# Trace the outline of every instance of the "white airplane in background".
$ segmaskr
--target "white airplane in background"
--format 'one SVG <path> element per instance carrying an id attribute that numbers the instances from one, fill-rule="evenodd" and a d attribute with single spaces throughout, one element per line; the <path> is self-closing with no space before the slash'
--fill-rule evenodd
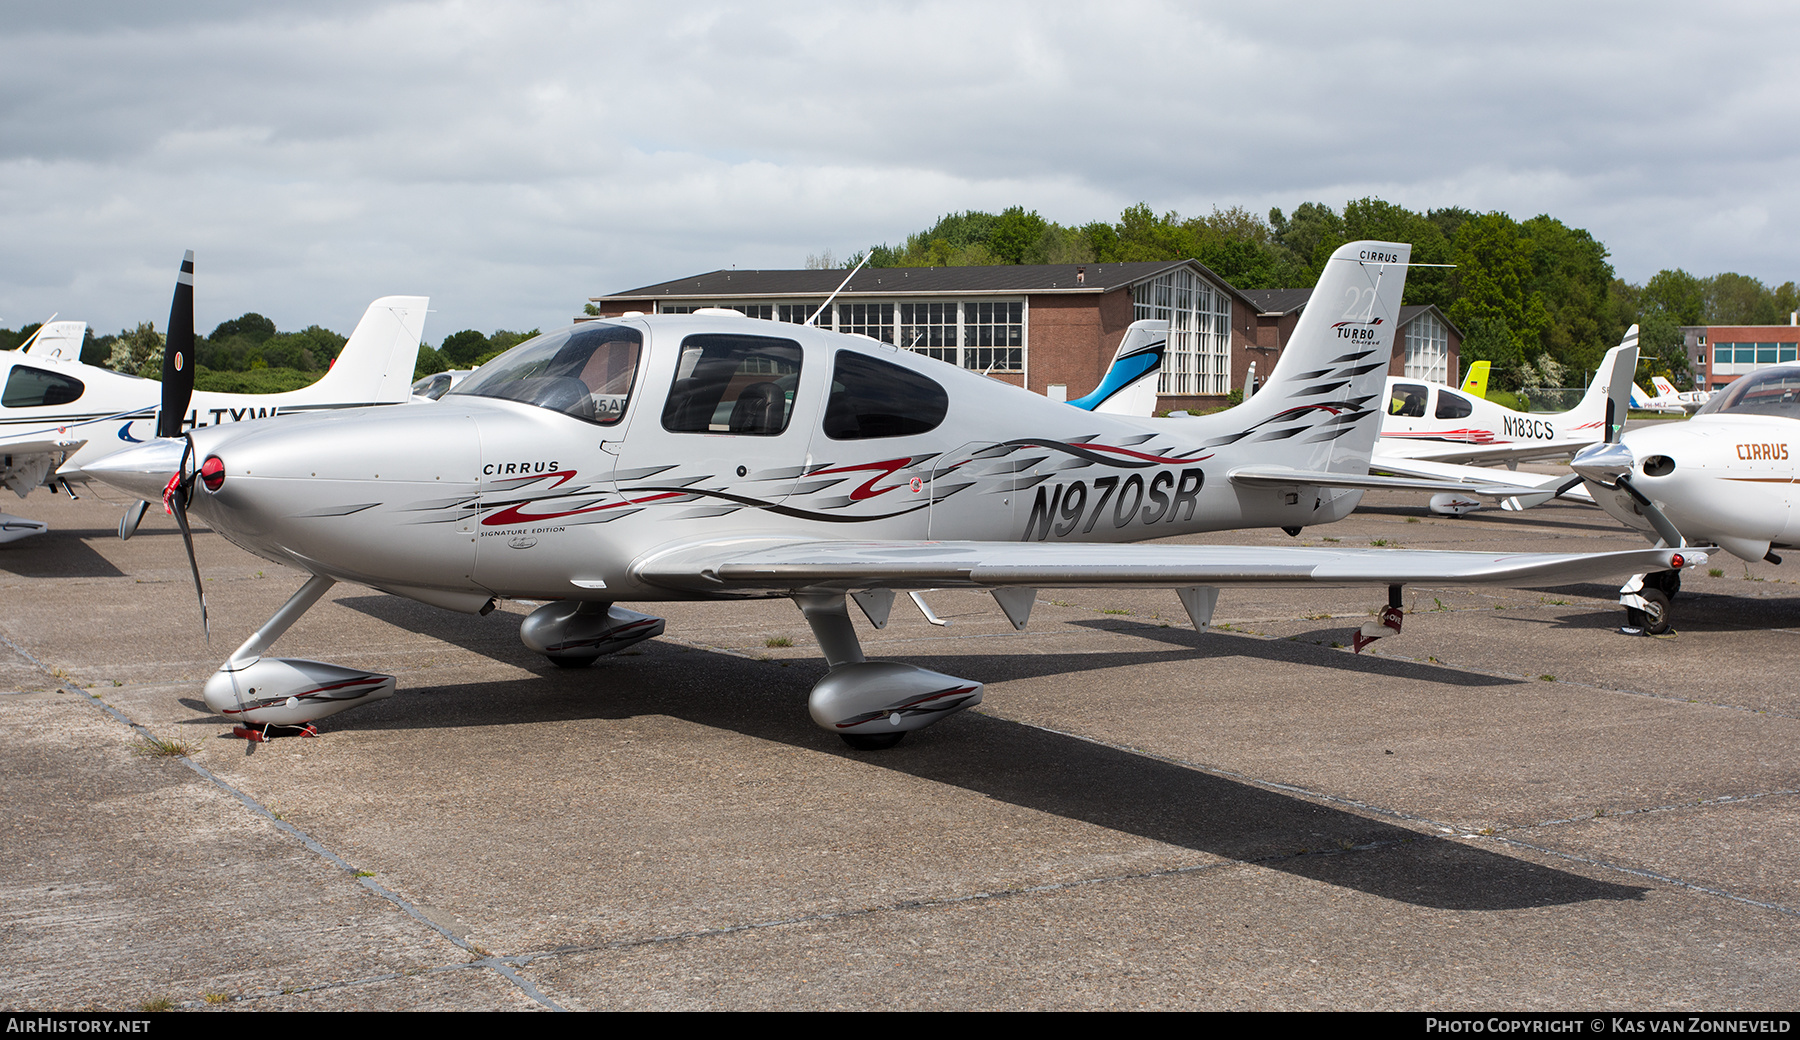
<path id="1" fill-rule="evenodd" d="M 792 598 L 808 622 L 831 668 L 808 699 L 813 721 L 859 748 L 884 747 L 981 700 L 982 684 L 903 663 L 866 661 L 847 606 L 853 600 L 876 627 L 886 624 L 896 589 L 988 588 L 1016 628 L 1026 626 L 1040 587 L 1170 587 L 1203 629 L 1225 584 L 1372 585 L 1387 590 L 1386 607 L 1355 641 L 1400 631 L 1400 586 L 1411 581 L 1539 585 L 1701 563 L 1704 555 L 1659 548 L 1607 554 L 1494 554 L 1372 549 L 1120 544 L 1173 535 L 1265 525 L 1297 531 L 1346 516 L 1361 493 L 1327 486 L 1335 476 L 1365 472 L 1375 436 L 1410 246 L 1360 241 L 1337 249 L 1269 382 L 1245 405 L 1201 418 L 1157 419 L 1095 414 L 869 338 L 725 314 L 658 315 L 590 321 L 524 342 L 484 366 L 431 407 L 350 410 L 191 431 L 91 463 L 89 473 L 139 495 L 165 492 L 193 556 L 187 510 L 248 551 L 305 571 L 308 580 L 205 684 L 205 701 L 255 740 L 270 726 L 298 726 L 393 693 L 393 676 L 263 654 L 334 582 L 349 581 L 453 610 L 486 614 L 499 598 L 549 600 L 522 622 L 521 640 L 560 666 L 580 666 L 663 631 L 664 620 L 618 605 L 659 600 Z M 172 382 L 167 412 L 185 410 Z"/>
<path id="2" fill-rule="evenodd" d="M 1800 549 L 1800 496 L 1796 495 L 1795 459 L 1800 455 L 1800 363 L 1786 363 L 1740 377 L 1719 391 L 1688 421 L 1657 424 L 1627 432 L 1618 443 L 1590 447 L 1577 454 L 1571 463 L 1602 509 L 1664 547 L 1715 545 L 1746 561 L 1783 562 L 1775 550 Z M 1679 574 L 1652 571 L 1625 587 L 1621 597 L 1632 625 L 1654 634 L 1668 629 L 1668 602 L 1679 588 Z"/>
<path id="3" fill-rule="evenodd" d="M 1587 501 L 1576 477 L 1565 475 L 1524 482 L 1492 466 L 1500 463 L 1514 468 L 1519 461 L 1570 456 L 1581 448 L 1608 440 L 1625 422 L 1637 358 L 1637 326 L 1630 327 L 1619 346 L 1609 349 L 1579 405 L 1561 413 L 1522 413 L 1454 388 L 1393 376 L 1386 383 L 1387 410 L 1370 465 L 1371 473 L 1446 483 L 1429 503 L 1432 513 L 1460 516 L 1479 507 L 1481 498 L 1498 500 L 1508 511 L 1529 508 L 1559 496 Z"/>
<path id="4" fill-rule="evenodd" d="M 85 322 L 56 322 L 45 326 L 27 350 L 0 352 L 0 484 L 23 498 L 38 486 L 59 486 L 73 497 L 70 484 L 86 481 L 85 463 L 156 436 L 159 382 L 79 362 Z M 427 297 L 392 296 L 372 302 L 329 371 L 313 385 L 292 392 L 270 394 L 194 393 L 181 428 L 203 428 L 281 413 L 406 402 L 428 304 Z M 44 532 L 44 523 L 0 513 L 0 543 Z M 119 531 L 128 538 L 144 513 L 142 501 L 128 507 Z M 188 251 L 180 276 L 191 292 L 192 251 Z M 191 384 L 191 360 L 185 363 Z"/>
<path id="5" fill-rule="evenodd" d="M 1712 395 L 1712 391 L 1680 391 L 1668 380 L 1661 376 L 1654 376 L 1651 380 L 1657 392 L 1656 396 L 1651 396 L 1634 384 L 1632 405 L 1634 409 L 1675 414 L 1691 415 L 1705 405 Z"/>

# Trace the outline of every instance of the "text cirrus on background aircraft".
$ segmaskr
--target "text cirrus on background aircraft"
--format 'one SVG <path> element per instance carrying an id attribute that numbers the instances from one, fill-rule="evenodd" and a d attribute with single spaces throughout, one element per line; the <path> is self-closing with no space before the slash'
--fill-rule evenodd
<path id="1" fill-rule="evenodd" d="M 1211 417 L 1152 419 L 1091 413 L 871 339 L 730 315 L 664 315 L 592 321 L 533 339 L 487 364 L 432 407 L 353 410 L 196 431 L 100 460 L 88 472 L 141 495 L 162 487 L 185 533 L 189 509 L 241 548 L 310 573 L 303 587 L 207 681 L 207 705 L 246 728 L 301 724 L 392 693 L 394 678 L 335 665 L 261 656 L 336 581 L 350 581 L 446 608 L 487 613 L 498 598 L 552 600 L 522 622 L 522 641 L 561 665 L 578 666 L 663 631 L 663 620 L 619 607 L 621 601 L 791 597 L 805 615 L 830 667 L 808 700 L 813 720 L 857 747 L 881 747 L 981 700 L 982 684 L 902 663 L 865 661 L 847 606 L 853 599 L 877 628 L 886 622 L 896 589 L 988 588 L 1016 627 L 1025 626 L 1039 587 L 1173 587 L 1198 627 L 1208 624 L 1220 586 L 1242 583 L 1388 587 L 1388 608 L 1358 636 L 1399 631 L 1399 586 L 1409 582 L 1540 584 L 1682 566 L 1705 557 L 1662 549 L 1591 555 L 1458 553 L 1330 548 L 1118 544 L 1169 535 L 1258 526 L 1298 530 L 1346 516 L 1362 493 L 1320 486 L 1320 479 L 1365 471 L 1383 408 L 1382 390 L 1410 247 L 1359 241 L 1337 250 L 1275 371 L 1251 402 Z"/>
<path id="2" fill-rule="evenodd" d="M 161 389 L 156 381 L 79 362 L 85 322 L 56 322 L 45 326 L 27 350 L 0 352 L 0 482 L 23 499 L 35 487 L 87 480 L 83 468 L 88 461 L 155 437 Z M 312 386 L 274 395 L 197 392 L 182 410 L 183 428 L 214 426 L 286 412 L 406 402 L 428 305 L 426 297 L 390 296 L 372 302 L 329 371 Z M 0 543 L 45 531 L 44 523 L 0 514 Z M 120 533 L 128 537 L 142 514 L 142 502 L 129 507 Z M 191 286 L 192 251 L 185 258 L 181 277 Z M 185 317 L 191 340 L 191 308 Z"/>

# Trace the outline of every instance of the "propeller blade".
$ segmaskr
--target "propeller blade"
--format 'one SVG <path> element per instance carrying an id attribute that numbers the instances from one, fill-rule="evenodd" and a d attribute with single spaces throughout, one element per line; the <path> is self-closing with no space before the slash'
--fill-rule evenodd
<path id="1" fill-rule="evenodd" d="M 162 373 L 162 397 L 157 426 L 157 434 L 160 438 L 181 436 L 183 421 L 186 417 L 194 383 L 194 329 L 193 250 L 187 250 L 183 260 L 175 289 L 168 323 Z"/>
<path id="2" fill-rule="evenodd" d="M 1584 478 L 1580 474 L 1575 474 L 1558 487 L 1553 497 L 1561 497 L 1583 483 Z"/>
<path id="3" fill-rule="evenodd" d="M 1621 474 L 1616 481 L 1614 486 L 1627 492 L 1638 505 L 1640 513 L 1647 519 L 1666 545 L 1672 548 L 1683 548 L 1688 544 L 1678 530 L 1652 501 L 1634 486 L 1628 475 Z"/>
<path id="4" fill-rule="evenodd" d="M 164 493 L 165 508 L 175 516 L 182 535 L 194 580 L 202 618 L 203 628 L 210 644 L 210 626 L 202 581 L 198 568 L 191 530 L 186 514 L 186 508 L 196 474 L 188 469 L 194 450 L 191 438 L 187 438 L 180 465 Z"/>

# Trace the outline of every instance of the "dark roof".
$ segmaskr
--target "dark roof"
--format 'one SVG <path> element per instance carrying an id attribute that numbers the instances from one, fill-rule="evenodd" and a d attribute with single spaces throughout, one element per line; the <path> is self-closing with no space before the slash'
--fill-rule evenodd
<path id="1" fill-rule="evenodd" d="M 1303 309 L 1312 292 L 1310 288 L 1303 289 L 1274 289 L 1240 290 L 1243 296 L 1256 305 L 1260 314 L 1286 314 Z"/>
<path id="2" fill-rule="evenodd" d="M 869 295 L 960 294 L 982 293 L 1109 292 L 1190 263 L 1219 285 L 1230 285 L 1196 260 L 1152 262 L 904 268 L 864 268 L 844 290 L 845 294 Z M 826 270 L 721 270 L 592 298 L 594 302 L 640 299 L 725 299 L 743 297 L 822 297 L 836 290 L 846 275 L 842 269 Z M 1085 267 L 1085 282 L 1077 284 L 1077 270 Z"/>
<path id="3" fill-rule="evenodd" d="M 1308 301 L 1313 290 L 1308 289 L 1280 289 L 1240 290 L 1241 294 L 1259 307 L 1262 314 L 1286 314 L 1303 309 Z M 1460 338 L 1463 334 L 1436 305 L 1403 305 L 1399 310 L 1398 323 L 1402 328 L 1426 311 L 1431 311 Z"/>

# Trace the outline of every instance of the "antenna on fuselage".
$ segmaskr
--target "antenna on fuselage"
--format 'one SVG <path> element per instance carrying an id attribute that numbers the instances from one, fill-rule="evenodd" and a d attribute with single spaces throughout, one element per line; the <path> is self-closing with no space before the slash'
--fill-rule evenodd
<path id="1" fill-rule="evenodd" d="M 872 254 L 872 249 L 864 253 L 863 257 L 856 266 L 837 288 L 812 314 L 802 325 L 807 326 L 813 326 L 815 321 L 825 308 L 829 306 L 835 298 L 846 287 Z"/>

